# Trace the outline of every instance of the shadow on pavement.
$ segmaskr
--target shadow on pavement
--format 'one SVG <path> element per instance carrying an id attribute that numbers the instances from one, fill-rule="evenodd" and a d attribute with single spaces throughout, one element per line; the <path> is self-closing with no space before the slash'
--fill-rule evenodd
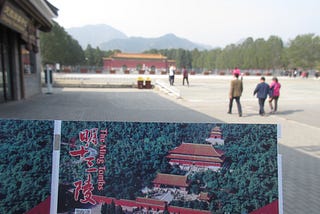
<path id="1" fill-rule="evenodd" d="M 182 106 L 162 97 L 155 93 L 151 92 L 141 92 L 137 93 L 134 91 L 115 92 L 77 91 L 62 92 L 50 94 L 44 94 L 33 97 L 27 100 L 6 103 L 0 105 L 0 118 L 25 119 L 52 120 L 62 120 L 99 121 L 107 120 L 111 121 L 150 122 L 223 122 L 209 116 Z"/>
<path id="2" fill-rule="evenodd" d="M 273 114 L 282 115 L 286 115 L 293 114 L 298 112 L 302 112 L 305 110 L 301 109 L 298 109 L 294 110 L 289 110 L 283 111 L 279 111 Z"/>
<path id="3" fill-rule="evenodd" d="M 283 145 L 279 145 L 279 153 L 282 154 L 283 187 L 284 207 L 284 213 L 318 213 L 320 208 L 319 200 L 320 196 L 320 187 L 319 183 L 320 171 L 320 159 L 300 151 Z M 306 200 L 307 197 L 308 203 L 300 203 Z"/>

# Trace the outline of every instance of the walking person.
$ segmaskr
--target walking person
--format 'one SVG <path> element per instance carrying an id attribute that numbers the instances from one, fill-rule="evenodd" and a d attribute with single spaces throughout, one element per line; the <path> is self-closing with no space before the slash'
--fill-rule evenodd
<path id="1" fill-rule="evenodd" d="M 269 86 L 265 81 L 265 77 L 261 77 L 260 80 L 260 82 L 256 87 L 254 91 L 253 95 L 257 94 L 257 96 L 259 103 L 259 114 L 262 116 L 266 115 L 265 114 L 264 107 L 265 101 L 269 93 Z"/>
<path id="2" fill-rule="evenodd" d="M 188 74 L 188 71 L 184 65 L 182 70 L 183 78 L 183 86 L 186 79 L 186 81 L 189 88 Z"/>
<path id="3" fill-rule="evenodd" d="M 234 100 L 236 100 L 239 117 L 242 117 L 242 109 L 240 101 L 240 98 L 242 94 L 243 90 L 243 84 L 242 80 L 239 80 L 239 75 L 240 74 L 236 73 L 234 75 L 235 78 L 231 81 L 231 85 L 229 95 L 229 107 L 228 114 L 231 114 L 232 112 L 233 99 Z"/>
<path id="4" fill-rule="evenodd" d="M 172 64 L 171 64 L 169 68 L 169 82 L 172 87 L 174 83 L 175 68 Z"/>
<path id="5" fill-rule="evenodd" d="M 280 95 L 280 91 L 281 85 L 279 82 L 277 77 L 273 77 L 272 79 L 272 83 L 270 85 L 269 102 L 270 107 L 271 109 L 271 113 L 273 113 L 277 112 L 278 106 L 278 100 Z M 272 103 L 274 100 L 274 109 Z"/>

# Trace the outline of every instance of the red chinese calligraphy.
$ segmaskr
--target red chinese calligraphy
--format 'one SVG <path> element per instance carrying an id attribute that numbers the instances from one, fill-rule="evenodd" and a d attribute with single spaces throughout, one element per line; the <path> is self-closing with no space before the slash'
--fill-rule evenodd
<path id="1" fill-rule="evenodd" d="M 80 146 L 80 149 L 78 150 L 69 151 L 69 154 L 74 157 L 75 156 L 85 157 L 84 156 L 87 152 L 88 154 L 88 150 L 83 146 Z"/>
<path id="2" fill-rule="evenodd" d="M 93 161 L 96 159 L 93 157 L 87 157 L 83 160 L 85 160 L 87 165 L 89 168 L 93 166 L 94 165 Z"/>
<path id="3" fill-rule="evenodd" d="M 94 143 L 92 144 L 96 145 L 98 141 L 98 129 L 96 128 L 94 128 L 89 130 L 87 129 L 86 129 L 80 132 L 79 134 L 79 138 L 81 142 L 85 142 L 86 143 L 86 147 L 88 147 L 90 143 Z"/>
<path id="4" fill-rule="evenodd" d="M 75 187 L 74 196 L 74 200 L 77 201 L 79 200 L 80 191 L 82 191 L 84 199 L 80 199 L 80 202 L 84 204 L 87 203 L 91 203 L 89 204 L 95 205 L 96 203 L 92 196 L 93 196 L 92 192 L 94 189 L 92 182 L 91 184 L 92 178 L 92 177 L 90 173 L 89 172 L 87 179 L 84 183 L 80 180 L 73 183 L 76 188 Z"/>

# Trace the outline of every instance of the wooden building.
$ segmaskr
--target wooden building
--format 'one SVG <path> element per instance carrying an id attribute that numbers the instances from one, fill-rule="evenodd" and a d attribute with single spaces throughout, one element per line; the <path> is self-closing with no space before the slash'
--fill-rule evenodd
<path id="1" fill-rule="evenodd" d="M 117 70 L 118 71 L 133 70 L 158 71 L 166 71 L 170 65 L 171 64 L 175 65 L 175 61 L 171 60 L 168 60 L 167 57 L 160 54 L 152 54 L 132 53 L 116 53 L 109 58 L 104 58 L 103 61 L 103 66 L 105 71 Z"/>
<path id="2" fill-rule="evenodd" d="M 156 177 L 153 181 L 154 187 L 158 187 L 159 188 L 163 187 L 164 188 L 177 188 L 181 190 L 185 191 L 186 189 L 189 185 L 187 181 L 187 176 L 176 175 L 168 174 L 158 173 Z"/>
<path id="3" fill-rule="evenodd" d="M 177 147 L 169 152 L 168 158 L 171 165 L 179 165 L 180 168 L 189 170 L 193 168 L 197 170 L 198 169 L 209 169 L 216 170 L 220 168 L 223 164 L 225 159 L 223 151 L 216 149 L 211 145 L 205 144 L 182 143 L 179 147 Z"/>
<path id="4" fill-rule="evenodd" d="M 51 30 L 53 26 L 52 19 L 56 17 L 58 9 L 53 6 L 46 0 L 0 0 L 0 103 L 15 100 L 19 100 L 27 98 L 37 94 L 41 93 L 41 65 L 39 49 L 39 31 L 47 32 Z"/>

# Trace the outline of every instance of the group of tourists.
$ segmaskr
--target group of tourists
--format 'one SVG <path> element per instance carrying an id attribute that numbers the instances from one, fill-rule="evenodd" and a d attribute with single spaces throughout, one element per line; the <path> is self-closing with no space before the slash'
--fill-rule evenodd
<path id="1" fill-rule="evenodd" d="M 280 95 L 280 91 L 281 85 L 276 77 L 272 77 L 272 82 L 270 85 L 266 83 L 265 77 L 262 76 L 260 79 L 260 83 L 258 83 L 252 94 L 257 96 L 259 105 L 259 115 L 264 116 L 265 112 L 264 108 L 266 99 L 269 97 L 269 100 L 268 100 L 271 111 L 270 113 L 274 113 L 277 112 L 278 106 L 278 100 Z M 241 105 L 240 100 L 243 90 L 243 79 L 239 68 L 236 67 L 233 71 L 234 78 L 231 82 L 230 90 L 229 95 L 229 108 L 227 113 L 231 115 L 232 111 L 233 101 L 235 100 L 237 105 L 238 113 L 239 117 L 242 117 L 242 109 Z M 169 82 L 172 87 L 174 85 L 175 67 L 176 66 L 170 65 L 169 70 Z M 184 85 L 186 80 L 186 82 L 189 87 L 188 74 L 187 68 L 183 66 L 182 70 L 183 80 L 182 84 Z"/>
<path id="2" fill-rule="evenodd" d="M 271 113 L 273 113 L 277 112 L 278 106 L 278 100 L 280 95 L 280 91 L 281 85 L 278 80 L 276 76 L 272 78 L 272 82 L 269 86 L 269 84 L 265 82 L 265 77 L 261 77 L 260 82 L 256 87 L 253 92 L 253 95 L 256 95 L 258 99 L 259 105 L 259 115 L 264 116 L 265 114 L 264 106 L 267 98 L 269 95 L 269 100 L 268 100 L 271 111 Z M 242 94 L 243 90 L 243 86 L 242 77 L 239 79 L 240 74 L 240 70 L 236 67 L 233 72 L 234 79 L 231 82 L 230 92 L 229 95 L 229 109 L 227 113 L 231 114 L 232 110 L 233 100 L 235 100 L 237 105 L 239 117 L 242 117 L 242 109 L 240 101 L 240 98 Z"/>

